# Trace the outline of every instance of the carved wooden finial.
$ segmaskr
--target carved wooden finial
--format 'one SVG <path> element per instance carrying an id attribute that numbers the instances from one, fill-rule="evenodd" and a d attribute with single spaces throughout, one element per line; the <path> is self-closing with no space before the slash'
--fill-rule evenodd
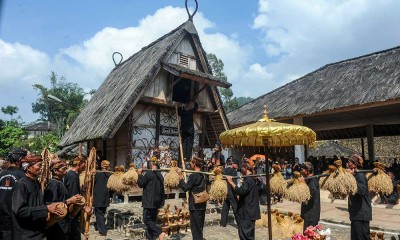
<path id="1" fill-rule="evenodd" d="M 267 110 L 267 106 L 268 105 L 264 104 L 264 109 L 263 114 L 264 118 L 268 118 Z"/>

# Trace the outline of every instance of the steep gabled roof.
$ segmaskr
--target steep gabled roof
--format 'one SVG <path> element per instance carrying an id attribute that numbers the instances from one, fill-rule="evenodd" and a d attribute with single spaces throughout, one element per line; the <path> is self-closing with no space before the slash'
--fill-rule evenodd
<path id="1" fill-rule="evenodd" d="M 231 125 L 242 125 L 248 123 L 254 122 L 261 118 L 260 113 L 263 109 L 263 105 L 267 103 L 269 116 L 273 118 L 292 118 L 298 116 L 306 116 L 352 106 L 368 104 L 393 100 L 400 100 L 400 46 L 394 48 L 326 65 L 300 78 L 259 97 L 235 110 L 227 114 L 229 121 Z"/>
<path id="2" fill-rule="evenodd" d="M 112 137 L 136 104 L 146 88 L 150 85 L 153 79 L 162 67 L 162 62 L 166 62 L 168 58 L 185 35 L 189 33 L 200 42 L 194 25 L 191 21 L 188 21 L 144 48 L 113 69 L 86 106 L 81 112 L 61 141 L 59 146 L 67 146 L 79 142 L 101 138 L 105 139 Z M 202 55 L 206 55 L 200 44 Z M 211 71 L 211 69 L 206 61 L 208 69 Z"/>

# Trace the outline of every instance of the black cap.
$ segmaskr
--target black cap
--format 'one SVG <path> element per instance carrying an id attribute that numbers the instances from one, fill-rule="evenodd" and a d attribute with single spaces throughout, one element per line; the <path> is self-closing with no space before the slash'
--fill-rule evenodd
<path id="1" fill-rule="evenodd" d="M 15 147 L 9 152 L 7 157 L 6 160 L 12 163 L 18 162 L 19 161 L 27 156 L 27 150 L 24 149 L 20 147 Z"/>
<path id="2" fill-rule="evenodd" d="M 238 166 L 240 161 L 237 159 L 233 159 L 232 162 L 232 164 L 237 164 Z"/>
<path id="3" fill-rule="evenodd" d="M 309 162 L 305 162 L 300 165 L 301 168 L 306 170 L 310 172 L 313 172 L 313 165 Z"/>

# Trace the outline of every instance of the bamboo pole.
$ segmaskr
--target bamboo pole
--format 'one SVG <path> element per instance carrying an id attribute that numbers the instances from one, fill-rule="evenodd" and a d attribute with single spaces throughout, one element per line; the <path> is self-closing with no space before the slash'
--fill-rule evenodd
<path id="1" fill-rule="evenodd" d="M 182 139 L 181 138 L 180 121 L 178 111 L 178 107 L 176 103 L 175 104 L 176 116 L 177 120 L 178 134 L 178 138 L 180 149 L 180 155 L 182 167 L 182 168 L 184 171 L 186 167 L 185 165 L 183 153 Z M 189 203 L 189 192 L 186 192 L 186 198 L 188 205 Z M 187 177 L 185 171 L 183 174 L 185 183 L 187 182 Z"/>

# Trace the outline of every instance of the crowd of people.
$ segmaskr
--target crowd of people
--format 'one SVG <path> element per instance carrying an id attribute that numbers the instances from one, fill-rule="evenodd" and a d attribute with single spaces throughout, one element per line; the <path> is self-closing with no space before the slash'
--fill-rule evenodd
<path id="1" fill-rule="evenodd" d="M 70 240 L 81 239 L 80 225 L 81 217 L 79 213 L 80 208 L 90 216 L 94 210 L 96 217 L 96 222 L 95 226 L 100 235 L 106 235 L 107 231 L 104 224 L 104 215 L 110 202 L 110 192 L 106 186 L 109 175 L 110 163 L 105 160 L 100 163 L 94 179 L 94 186 L 93 207 L 83 206 L 85 200 L 82 194 L 78 175 L 85 169 L 86 159 L 77 157 L 67 163 L 64 159 L 54 158 L 48 166 L 52 177 L 44 184 L 39 181 L 43 168 L 43 160 L 41 156 L 33 154 L 22 148 L 16 147 L 11 150 L 5 160 L 6 164 L 2 164 L 2 170 L 0 174 L 0 239 L 9 240 L 43 239 Z"/>
<path id="2" fill-rule="evenodd" d="M 65 160 L 57 158 L 50 163 L 51 178 L 43 190 L 39 179 L 43 165 L 41 156 L 34 155 L 21 148 L 14 148 L 9 153 L 0 176 L 0 239 L 81 239 L 80 223 L 80 214 L 70 210 L 76 205 L 82 204 L 85 200 L 81 194 L 82 185 L 79 181 L 79 174 L 85 169 L 86 159 L 81 157 L 76 157 L 67 163 Z M 195 171 L 185 180 L 182 169 L 178 168 L 179 186 L 184 192 L 189 192 L 190 226 L 193 240 L 202 240 L 207 200 L 200 202 L 198 195 L 206 191 L 209 181 L 204 172 L 209 171 L 217 167 L 222 168 L 228 184 L 228 194 L 222 205 L 220 227 L 227 227 L 229 211 L 231 207 L 238 229 L 238 235 L 240 239 L 255 239 L 255 223 L 260 217 L 260 204 L 265 203 L 265 183 L 258 177 L 244 177 L 240 183 L 235 177 L 239 175 L 244 176 L 273 170 L 267 168 L 266 160 L 259 156 L 253 160 L 245 158 L 241 160 L 229 156 L 226 160 L 221 150 L 221 145 L 217 142 L 210 160 L 205 162 L 202 158 L 192 157 L 189 167 Z M 355 154 L 345 159 L 347 171 L 354 175 L 357 183 L 357 193 L 348 197 L 348 207 L 351 223 L 351 239 L 369 239 L 369 224 L 372 218 L 371 196 L 368 190 L 368 184 L 365 174 L 358 171 L 365 165 L 363 158 Z M 137 185 L 143 189 L 142 203 L 143 211 L 143 221 L 147 228 L 146 239 L 164 239 L 166 235 L 156 223 L 158 211 L 165 203 L 164 180 L 159 171 L 144 171 L 139 167 Z M 302 163 L 296 158 L 287 162 L 281 159 L 275 162 L 267 157 L 270 166 L 274 163 L 280 165 L 285 172 L 284 176 L 289 179 L 295 170 L 299 172 L 304 176 L 299 179 L 309 187 L 311 198 L 306 202 L 301 204 L 301 216 L 304 220 L 304 230 L 309 226 L 316 226 L 320 219 L 321 208 L 320 197 L 320 186 L 317 178 L 312 176 L 322 172 L 312 160 Z M 96 219 L 95 228 L 101 236 L 107 235 L 104 216 L 112 198 L 112 193 L 107 187 L 107 181 L 111 174 L 109 161 L 101 159 L 101 152 L 97 160 L 98 168 L 95 173 L 94 184 L 93 206 L 82 208 L 89 216 L 94 212 Z M 396 160 L 386 171 L 393 180 L 395 195 L 381 197 L 386 201 L 397 204 L 398 198 L 396 177 L 400 170 L 399 165 Z M 157 159 L 153 159 L 147 162 L 147 168 L 155 170 L 159 167 Z M 61 219 L 52 225 L 48 225 L 51 216 L 57 216 Z M 69 209 L 67 215 L 61 218 L 64 214 L 59 206 Z"/>

